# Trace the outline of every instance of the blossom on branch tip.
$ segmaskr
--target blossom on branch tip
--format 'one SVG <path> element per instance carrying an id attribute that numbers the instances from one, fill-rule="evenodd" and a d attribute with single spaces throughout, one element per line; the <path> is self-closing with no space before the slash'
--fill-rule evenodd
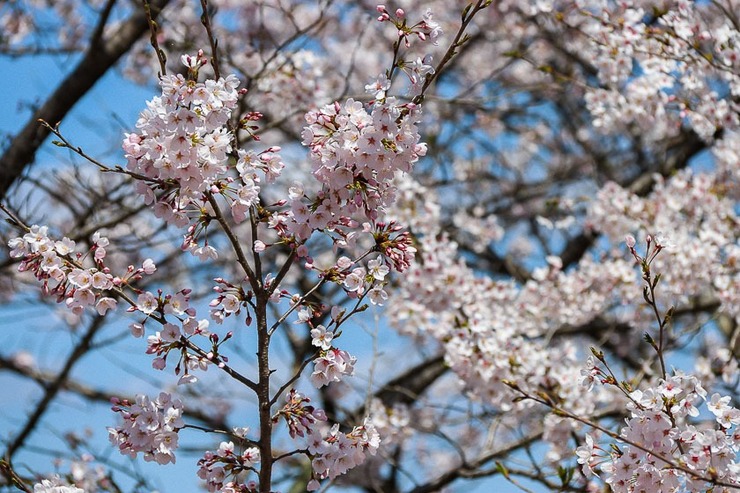
<path id="1" fill-rule="evenodd" d="M 649 479 L 652 485 L 650 491 L 677 491 L 684 488 L 688 491 L 703 491 L 712 488 L 714 482 L 740 485 L 740 466 L 737 462 L 738 440 L 737 430 L 732 428 L 740 424 L 740 411 L 729 405 L 730 398 L 715 393 L 706 405 L 722 428 L 716 429 L 698 429 L 689 420 L 700 415 L 697 406 L 706 399 L 706 392 L 694 375 L 675 374 L 663 380 L 655 387 L 631 392 L 628 407 L 630 415 L 619 435 L 619 452 L 603 456 L 599 467 L 605 475 L 604 479 L 615 493 L 629 493 L 640 491 L 636 487 Z M 583 472 L 587 475 L 592 473 L 599 448 L 587 434 L 586 444 L 577 449 L 578 463 L 583 465 Z"/>
<path id="2" fill-rule="evenodd" d="M 115 398 L 111 400 L 113 411 L 121 414 L 124 423 L 120 426 L 108 428 L 109 439 L 119 450 L 121 454 L 135 458 L 138 453 L 142 453 L 145 461 L 152 461 L 161 464 L 175 463 L 176 459 L 174 452 L 178 447 L 178 431 L 185 426 L 182 417 L 183 403 L 178 399 L 173 399 L 169 394 L 162 392 L 154 401 L 143 395 L 137 395 L 135 403 Z"/>
<path id="3" fill-rule="evenodd" d="M 316 388 L 320 388 L 333 382 L 340 382 L 344 376 L 351 376 L 354 372 L 354 365 L 357 359 L 345 351 L 335 348 L 331 348 L 325 351 L 322 351 L 322 355 L 314 360 L 314 370 L 310 376 L 310 380 Z"/>
<path id="4" fill-rule="evenodd" d="M 245 484 L 242 478 L 244 473 L 255 472 L 255 466 L 261 462 L 260 450 L 256 447 L 246 447 L 240 453 L 233 442 L 221 442 L 216 452 L 207 451 L 198 462 L 199 468 L 197 476 L 205 481 L 207 490 L 212 493 L 219 492 L 252 491 L 256 491 L 254 482 L 250 481 Z M 246 490 L 240 487 L 245 486 Z"/>
<path id="5" fill-rule="evenodd" d="M 317 327 L 312 329 L 310 332 L 312 339 L 312 345 L 316 346 L 325 351 L 330 349 L 331 345 L 334 334 L 332 331 L 328 331 L 323 325 L 318 325 Z"/>
<path id="6" fill-rule="evenodd" d="M 125 276 L 114 277 L 105 263 L 106 252 L 104 247 L 109 246 L 109 239 L 96 231 L 91 238 L 92 245 L 87 253 L 75 252 L 75 242 L 66 237 L 55 241 L 48 236 L 48 227 L 33 225 L 23 237 L 12 238 L 8 243 L 11 257 L 22 259 L 18 268 L 19 272 L 30 270 L 43 285 L 42 290 L 44 294 L 56 296 L 58 303 L 64 303 L 76 315 L 81 315 L 87 307 L 94 308 L 100 316 L 116 308 L 115 291 L 127 283 L 140 279 L 142 274 L 149 274 L 155 271 L 153 262 L 147 258 L 142 269 L 129 266 Z"/>

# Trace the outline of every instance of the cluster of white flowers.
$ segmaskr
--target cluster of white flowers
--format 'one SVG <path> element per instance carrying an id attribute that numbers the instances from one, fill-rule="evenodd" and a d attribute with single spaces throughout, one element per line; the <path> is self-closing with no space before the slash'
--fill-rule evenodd
<path id="1" fill-rule="evenodd" d="M 291 205 L 292 220 L 288 225 L 289 229 L 298 239 L 306 240 L 314 230 L 347 226 L 347 218 L 356 215 L 374 222 L 379 217 L 379 213 L 394 199 L 395 189 L 392 183 L 397 172 L 408 172 L 419 157 L 426 153 L 426 146 L 419 143 L 419 136 L 416 125 L 420 116 L 420 107 L 410 104 L 400 105 L 394 98 L 388 98 L 381 102 L 376 102 L 369 114 L 361 102 L 349 98 L 343 105 L 337 102 L 306 114 L 307 127 L 302 131 L 303 144 L 309 147 L 314 176 L 324 186 L 313 203 L 305 203 L 302 189 L 293 194 Z"/>
<path id="2" fill-rule="evenodd" d="M 254 466 L 260 462 L 260 450 L 256 447 L 248 447 L 240 453 L 235 452 L 235 444 L 231 442 L 221 442 L 216 452 L 207 451 L 198 462 L 199 468 L 197 475 L 205 481 L 207 490 L 212 493 L 229 493 L 257 491 L 255 481 L 244 482 L 240 480 L 228 481 L 229 477 L 234 479 L 246 471 L 255 471 Z"/>
<path id="3" fill-rule="evenodd" d="M 400 403 L 396 403 L 391 407 L 385 406 L 380 399 L 374 398 L 371 402 L 369 408 L 369 414 L 377 431 L 382 438 L 382 446 L 387 450 L 391 450 L 391 446 L 399 444 L 412 435 L 414 429 L 413 427 L 419 417 L 418 415 L 415 416 L 409 406 Z"/>
<path id="4" fill-rule="evenodd" d="M 125 277 L 114 277 L 105 265 L 106 249 L 109 243 L 108 239 L 97 231 L 91 238 L 92 246 L 86 255 L 76 251 L 74 241 L 66 237 L 56 241 L 48 236 L 48 227 L 35 225 L 25 235 L 11 239 L 8 243 L 11 249 L 10 257 L 23 259 L 19 266 L 19 271 L 31 271 L 43 284 L 42 289 L 45 295 L 56 296 L 58 302 L 64 302 L 69 309 L 77 315 L 82 314 L 86 307 L 94 307 L 101 316 L 118 305 L 116 300 L 109 296 L 112 290 L 143 274 L 151 274 L 157 269 L 151 259 L 147 259 L 140 268 L 129 267 Z M 82 264 L 87 257 L 91 259 L 94 266 L 86 267 Z"/>
<path id="5" fill-rule="evenodd" d="M 366 295 L 374 305 L 383 305 L 388 298 L 387 292 L 383 289 L 386 283 L 385 278 L 390 271 L 389 263 L 393 264 L 392 258 L 389 254 L 391 262 L 387 262 L 382 255 L 368 261 L 366 267 L 359 266 L 346 256 L 340 257 L 332 267 L 324 271 L 322 275 L 341 285 L 349 297 L 353 299 Z"/>
<path id="6" fill-rule="evenodd" d="M 245 220 L 250 207 L 258 203 L 260 190 L 261 174 L 264 174 L 266 182 L 273 182 L 281 173 L 284 167 L 279 152 L 281 147 L 271 147 L 258 154 L 252 151 L 239 150 L 236 168 L 241 178 L 241 182 L 232 192 L 231 212 L 236 222 L 241 222 Z"/>
<path id="7" fill-rule="evenodd" d="M 218 341 L 218 336 L 207 331 L 208 320 L 199 320 L 189 317 L 182 323 L 182 327 L 168 322 L 163 324 L 162 329 L 147 337 L 147 346 L 146 353 L 156 355 L 152 362 L 152 368 L 162 371 L 166 366 L 166 360 L 171 350 L 178 353 L 179 358 L 173 372 L 180 377 L 177 384 L 188 384 L 197 382 L 198 378 L 192 371 L 207 371 L 209 364 L 227 360 L 225 356 L 216 356 L 212 351 L 205 357 L 199 355 L 181 351 L 186 344 L 180 338 L 196 334 L 204 336 L 210 336 L 211 341 Z M 143 324 L 132 324 L 141 328 L 143 334 Z"/>
<path id="8" fill-rule="evenodd" d="M 705 386 L 709 386 L 717 382 L 721 382 L 731 387 L 736 386 L 740 375 L 740 366 L 737 359 L 730 348 L 719 346 L 715 338 L 710 337 L 705 341 L 706 349 L 697 359 L 695 365 L 695 371 L 698 378 L 700 378 Z"/>
<path id="9" fill-rule="evenodd" d="M 312 383 L 318 388 L 320 388 L 332 382 L 339 382 L 345 376 L 351 376 L 354 372 L 354 365 L 357 359 L 346 351 L 336 348 L 331 348 L 321 352 L 321 355 L 314 360 L 314 370 L 310 377 Z"/>
<path id="10" fill-rule="evenodd" d="M 91 19 L 87 17 L 87 10 L 75 0 L 60 0 L 50 3 L 34 1 L 26 2 L 21 7 L 14 3 L 4 7 L 0 15 L 0 31 L 3 35 L 0 39 L 0 49 L 24 47 L 35 40 L 34 36 L 42 32 L 55 39 L 60 48 L 66 51 L 74 51 L 83 50 L 88 39 Z M 38 19 L 41 15 L 45 17 L 44 27 L 39 26 Z"/>
<path id="11" fill-rule="evenodd" d="M 380 436 L 369 418 L 365 418 L 363 425 L 354 427 L 352 431 L 346 434 L 339 431 L 339 425 L 335 424 L 325 435 L 316 428 L 307 428 L 308 451 L 313 455 L 312 464 L 313 476 L 307 487 L 310 492 L 320 487 L 319 481 L 326 478 L 333 479 L 345 473 L 349 470 L 363 463 L 366 458 L 366 454 L 375 455 L 380 443 Z"/>
<path id="12" fill-rule="evenodd" d="M 690 420 L 700 415 L 699 407 L 706 399 L 706 392 L 694 376 L 677 374 L 661 381 L 656 387 L 630 392 L 628 408 L 631 414 L 620 434 L 620 440 L 608 454 L 587 435 L 586 444 L 578 448 L 576 453 L 585 473 L 591 476 L 597 466 L 605 475 L 605 480 L 615 493 L 652 492 L 674 493 L 678 491 L 696 492 L 717 489 L 712 491 L 730 491 L 740 486 L 740 465 L 736 460 L 740 447 L 740 410 L 729 405 L 730 398 L 715 393 L 706 404 L 706 409 L 715 416 L 716 427 L 696 427 Z"/>
<path id="13" fill-rule="evenodd" d="M 87 452 L 81 455 L 69 461 L 69 473 L 62 475 L 55 475 L 44 479 L 34 485 L 34 493 L 78 493 L 104 491 L 114 491 L 114 485 L 111 479 L 109 471 L 101 464 L 95 464 L 96 458 Z M 58 458 L 55 462 L 59 465 L 68 462 Z"/>
<path id="14" fill-rule="evenodd" d="M 320 480 L 328 478 L 333 479 L 364 462 L 368 453 L 375 455 L 380 443 L 380 436 L 370 418 L 366 418 L 361 426 L 357 426 L 349 433 L 340 433 L 338 424 L 333 425 L 327 432 L 327 417 L 324 411 L 309 404 L 312 400 L 292 388 L 286 397 L 286 403 L 278 413 L 287 423 L 291 437 L 305 437 L 308 451 L 312 459 L 312 478 L 308 485 L 309 492 L 318 489 Z"/>
<path id="15" fill-rule="evenodd" d="M 438 38 L 444 33 L 441 27 L 433 18 L 433 14 L 431 9 L 427 9 L 424 14 L 421 21 L 410 26 L 405 22 L 406 16 L 406 12 L 400 8 L 396 9 L 395 12 L 389 12 L 384 4 L 377 4 L 376 11 L 380 14 L 377 19 L 380 22 L 391 22 L 398 30 L 398 35 L 404 39 L 407 46 L 410 44 L 408 37 L 413 34 L 422 41 L 431 41 L 435 46 L 438 42 Z"/>
<path id="16" fill-rule="evenodd" d="M 207 62 L 200 51 L 196 56 L 183 55 L 182 60 L 192 76 L 187 79 L 180 74 L 163 76 L 160 80 L 162 95 L 151 99 L 137 122 L 138 133 L 127 134 L 123 144 L 130 171 L 142 177 L 137 183 L 137 191 L 145 197 L 146 203 L 154 205 L 155 214 L 178 227 L 184 227 L 191 223 L 191 219 L 200 220 L 203 210 L 209 210 L 204 194 L 208 192 L 220 193 L 229 201 L 234 219 L 238 222 L 246 220 L 248 209 L 258 201 L 261 178 L 257 171 L 263 173 L 268 183 L 278 177 L 284 166 L 279 155 L 280 147 L 271 147 L 261 152 L 239 150 L 235 168 L 238 178 L 229 175 L 230 164 L 227 157 L 233 150 L 234 135 L 228 125 L 238 100 L 238 79 L 234 76 L 201 82 L 194 80 L 199 68 Z M 192 225 L 183 247 L 202 258 L 212 258 L 217 255 L 214 248 L 195 244 L 196 228 Z M 261 118 L 261 114 L 253 111 L 244 117 L 242 124 Z M 192 212 L 193 218 L 188 217 L 188 212 Z"/>
<path id="17" fill-rule="evenodd" d="M 191 80 L 179 74 L 163 76 L 160 80 L 163 96 L 154 98 L 147 103 L 148 108 L 142 112 L 137 122 L 138 133 L 127 134 L 122 145 L 128 160 L 128 169 L 149 179 L 150 183 L 165 188 L 168 181 L 176 182 L 179 187 L 178 201 L 163 205 L 160 212 L 168 211 L 169 215 L 163 214 L 166 219 L 179 223 L 178 217 L 172 215 L 180 212 L 190 201 L 199 199 L 201 192 L 208 190 L 215 178 L 225 172 L 226 154 L 232 150 L 233 136 L 226 130 L 226 125 L 237 102 L 239 80 L 233 75 L 217 80 L 208 80 L 202 83 Z M 206 60 L 199 55 L 195 57 L 183 55 L 182 62 L 192 71 L 196 71 Z M 146 186 L 147 181 L 140 181 L 139 192 L 144 194 L 149 204 L 155 200 L 153 189 Z"/>
<path id="18" fill-rule="evenodd" d="M 602 87 L 590 90 L 584 98 L 594 117 L 594 126 L 604 132 L 620 131 L 628 125 L 638 124 L 647 139 L 658 139 L 676 133 L 683 123 L 688 124 L 705 140 L 711 141 L 718 129 L 737 129 L 740 121 L 732 96 L 740 93 L 740 32 L 729 16 L 721 15 L 722 7 L 683 0 L 664 2 L 659 12 L 652 4 L 634 0 L 612 3 L 595 0 L 575 1 L 579 8 L 569 9 L 564 21 L 567 25 L 574 26 L 587 35 L 585 39 L 572 42 L 595 63 Z M 726 86 L 728 90 L 718 90 L 719 86 Z"/>
<path id="19" fill-rule="evenodd" d="M 655 258 L 654 269 L 661 273 L 665 293 L 682 303 L 690 302 L 690 297 L 700 293 L 717 297 L 722 303 L 722 311 L 740 319 L 740 248 L 738 241 L 740 222 L 732 195 L 727 196 L 726 191 L 732 191 L 732 185 L 724 174 L 694 172 L 686 169 L 667 179 L 656 177 L 655 189 L 648 197 L 640 197 L 612 182 L 607 183 L 599 192 L 589 211 L 587 226 L 607 236 L 616 243 L 630 233 L 638 233 L 638 237 L 661 231 L 670 233 L 670 255 Z"/>
<path id="20" fill-rule="evenodd" d="M 112 403 L 112 410 L 121 414 L 124 421 L 122 426 L 108 429 L 110 442 L 117 447 L 122 454 L 135 458 L 139 452 L 143 453 L 144 461 L 154 461 L 161 465 L 175 462 L 176 458 L 174 453 L 178 446 L 178 431 L 185 426 L 182 419 L 183 405 L 179 399 L 174 399 L 167 393 L 161 392 L 157 399 L 153 400 L 144 395 L 137 395 L 135 404 L 113 398 Z"/>

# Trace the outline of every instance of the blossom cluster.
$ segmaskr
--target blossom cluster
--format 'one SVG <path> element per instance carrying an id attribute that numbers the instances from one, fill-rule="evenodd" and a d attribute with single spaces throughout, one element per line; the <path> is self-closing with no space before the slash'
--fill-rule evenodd
<path id="1" fill-rule="evenodd" d="M 631 1 L 612 4 L 598 1 L 584 1 L 565 18 L 566 25 L 577 27 L 587 38 L 577 45 L 594 61 L 602 87 L 589 90 L 585 99 L 594 117 L 594 125 L 604 132 L 610 132 L 630 124 L 637 124 L 650 140 L 677 133 L 682 123 L 686 123 L 705 140 L 711 141 L 719 129 L 738 129 L 737 103 L 727 96 L 740 94 L 740 32 L 730 17 L 711 12 L 714 7 L 695 2 L 677 1 L 665 2 L 659 10 L 643 2 Z"/>
<path id="2" fill-rule="evenodd" d="M 371 402 L 369 408 L 369 414 L 377 431 L 382 438 L 382 446 L 387 449 L 391 450 L 387 447 L 399 444 L 412 435 L 414 428 L 415 420 L 420 416 L 415 416 L 409 406 L 400 403 L 396 403 L 391 407 L 386 407 L 380 399 L 374 398 Z"/>
<path id="3" fill-rule="evenodd" d="M 619 441 L 608 454 L 595 443 L 593 437 L 587 435 L 586 442 L 576 452 L 585 474 L 592 475 L 597 467 L 605 476 L 605 480 L 615 493 L 649 492 L 706 491 L 719 486 L 722 492 L 740 486 L 740 464 L 735 461 L 740 448 L 740 411 L 729 404 L 730 398 L 714 394 L 706 401 L 706 392 L 694 376 L 677 374 L 660 381 L 656 387 L 630 392 L 628 407 L 630 415 L 619 435 Z M 699 408 L 705 400 L 707 410 L 714 415 L 716 427 L 698 427 L 690 419 L 700 416 Z"/>
<path id="4" fill-rule="evenodd" d="M 82 50 L 88 37 L 87 31 L 90 27 L 89 11 L 85 11 L 76 0 L 60 0 L 49 4 L 42 2 L 33 1 L 20 4 L 14 2 L 5 6 L 0 14 L 0 30 L 4 33 L 0 38 L 0 48 L 5 49 L 22 48 L 31 42 L 32 35 L 42 31 L 56 37 L 56 41 L 65 51 Z M 39 16 L 45 19 L 44 26 L 40 28 L 38 20 Z"/>
<path id="5" fill-rule="evenodd" d="M 198 462 L 198 477 L 205 481 L 207 490 L 212 493 L 220 492 L 227 493 L 246 492 L 257 491 L 256 483 L 252 481 L 244 482 L 238 478 L 251 471 L 256 472 L 255 467 L 260 461 L 260 450 L 256 447 L 248 447 L 239 453 L 235 452 L 235 443 L 231 442 L 221 442 L 216 452 L 207 451 Z M 234 479 L 229 482 L 229 478 Z"/>
<path id="6" fill-rule="evenodd" d="M 412 34 L 416 35 L 421 41 L 427 41 L 427 39 L 436 45 L 438 43 L 438 39 L 443 33 L 441 26 L 433 19 L 433 15 L 431 9 L 426 10 L 421 21 L 411 26 L 407 23 L 406 13 L 403 9 L 399 8 L 392 13 L 388 11 L 385 5 L 380 4 L 375 8 L 380 15 L 376 19 L 380 22 L 391 22 L 398 30 L 399 35 L 405 42 L 406 46 L 410 45 L 408 36 Z"/>
<path id="7" fill-rule="evenodd" d="M 355 427 L 348 433 L 340 432 L 338 424 L 333 425 L 327 432 L 325 424 L 327 420 L 325 412 L 312 406 L 309 398 L 291 388 L 286 397 L 286 403 L 272 420 L 277 421 L 280 417 L 286 421 L 291 437 L 301 436 L 306 438 L 308 452 L 312 460 L 312 478 L 307 488 L 310 492 L 320 487 L 319 481 L 327 478 L 334 479 L 364 462 L 367 454 L 375 455 L 380 444 L 380 436 L 370 418 L 365 418 L 363 424 Z"/>
<path id="8" fill-rule="evenodd" d="M 157 355 L 152 362 L 152 367 L 158 370 L 163 370 L 166 366 L 166 360 L 170 351 L 181 349 L 185 346 L 181 341 L 183 333 L 178 325 L 168 322 L 163 324 L 162 329 L 147 337 L 147 346 L 146 353 Z M 208 360 L 183 351 L 175 369 L 175 374 L 179 374 L 184 371 L 178 383 L 193 383 L 198 380 L 190 371 L 195 370 L 207 371 Z M 189 336 L 196 333 L 203 335 L 208 333 L 203 329 L 199 328 L 206 324 L 201 324 L 192 318 L 183 324 L 183 328 Z"/>
<path id="9" fill-rule="evenodd" d="M 349 470 L 363 463 L 366 458 L 366 454 L 375 455 L 380 443 L 380 436 L 369 418 L 365 418 L 363 424 L 355 427 L 348 433 L 340 432 L 338 424 L 333 425 L 328 433 L 324 434 L 314 429 L 309 429 L 307 438 L 308 450 L 313 456 L 311 465 L 313 477 L 306 488 L 310 491 L 319 489 L 319 480 L 328 478 L 333 479 L 345 473 Z"/>
<path id="10" fill-rule="evenodd" d="M 420 246 L 418 260 L 399 281 L 399 286 L 389 300 L 390 318 L 399 332 L 414 336 L 420 341 L 432 341 L 443 349 L 446 364 L 455 373 L 468 396 L 503 412 L 502 421 L 516 428 L 525 420 L 534 419 L 530 401 L 512 402 L 513 394 L 503 381 L 512 381 L 533 394 L 548 388 L 552 397 L 582 415 L 589 415 L 604 402 L 620 402 L 619 393 L 608 390 L 591 394 L 571 384 L 579 377 L 577 346 L 569 341 L 550 337 L 563 327 L 578 327 L 608 310 L 615 297 L 628 300 L 636 279 L 632 263 L 623 259 L 595 261 L 587 256 L 575 268 L 565 271 L 560 257 L 548 257 L 546 265 L 534 269 L 530 278 L 521 284 L 480 276 L 460 258 L 458 246 L 442 228 L 440 215 L 431 192 L 419 184 L 406 184 L 402 201 L 391 211 L 404 219 L 408 217 Z M 551 447 L 547 454 L 548 461 L 555 463 L 570 457 L 569 438 L 581 425 L 570 420 L 551 415 L 544 420 L 544 439 Z"/>
<path id="11" fill-rule="evenodd" d="M 215 278 L 216 285 L 213 287 L 213 291 L 219 295 L 212 299 L 209 304 L 211 308 L 210 313 L 210 317 L 216 324 L 222 324 L 226 318 L 235 315 L 239 315 L 244 308 L 247 313 L 247 325 L 251 325 L 252 318 L 249 311 L 249 307 L 252 300 L 253 295 L 251 291 L 246 292 L 241 283 L 233 283 L 221 278 Z M 270 302 L 278 302 L 284 294 L 280 289 L 274 289 L 270 297 Z M 264 285 L 266 289 L 272 289 L 272 285 L 273 275 L 270 273 L 265 276 Z"/>
<path id="12" fill-rule="evenodd" d="M 336 348 L 331 348 L 321 352 L 321 355 L 314 360 L 314 370 L 310 377 L 312 383 L 318 388 L 320 388 L 333 382 L 339 382 L 345 376 L 351 376 L 354 372 L 354 366 L 357 359 L 346 351 Z"/>
<path id="13" fill-rule="evenodd" d="M 725 185 L 725 174 L 703 173 L 684 170 L 667 179 L 657 177 L 654 191 L 646 197 L 640 197 L 612 182 L 607 183 L 599 192 L 589 211 L 587 226 L 606 235 L 615 242 L 629 234 L 638 233 L 642 235 L 658 232 L 671 232 L 668 247 L 672 255 L 655 259 L 655 267 L 665 280 L 665 292 L 680 302 L 688 302 L 691 296 L 701 293 L 716 296 L 722 303 L 722 310 L 740 320 L 738 288 L 740 281 L 740 248 L 737 243 L 740 223 L 732 197 L 724 192 L 731 191 L 731 185 Z"/>
<path id="14" fill-rule="evenodd" d="M 304 437 L 319 422 L 325 422 L 327 419 L 325 412 L 321 409 L 316 408 L 310 404 L 311 399 L 298 392 L 292 388 L 285 397 L 286 403 L 274 419 L 275 422 L 278 417 L 282 417 L 288 426 L 290 436 L 294 438 L 297 436 Z"/>
<path id="15" fill-rule="evenodd" d="M 406 237 L 403 233 L 391 242 L 393 247 L 386 248 L 385 254 L 369 260 L 366 267 L 361 265 L 359 266 L 349 258 L 345 256 L 340 257 L 332 267 L 321 271 L 320 275 L 342 286 L 349 298 L 356 299 L 367 296 L 373 305 L 383 305 L 388 296 L 384 288 L 387 282 L 385 278 L 390 271 L 390 267 L 386 263 L 385 257 L 398 271 L 405 270 L 413 258 L 414 248 L 409 246 L 408 242 L 404 241 Z M 376 244 L 383 242 L 376 239 Z"/>
<path id="16" fill-rule="evenodd" d="M 738 378 L 740 374 L 740 366 L 737 359 L 733 353 L 729 348 L 718 345 L 716 339 L 710 338 L 706 341 L 707 348 L 697 359 L 695 365 L 696 376 L 701 379 L 704 385 L 707 386 L 707 382 L 711 384 L 717 381 L 721 382 L 731 387 L 736 386 Z"/>
<path id="17" fill-rule="evenodd" d="M 114 491 L 115 487 L 109 472 L 101 463 L 95 463 L 97 458 L 88 453 L 83 453 L 69 461 L 69 472 L 65 474 L 56 474 L 46 478 L 34 485 L 34 493 L 80 493 L 98 491 Z M 64 437 L 78 444 L 85 440 L 77 434 L 71 434 Z M 58 466 L 68 462 L 56 459 Z"/>
<path id="18" fill-rule="evenodd" d="M 137 395 L 135 403 L 112 398 L 112 410 L 121 414 L 124 423 L 120 426 L 108 428 L 110 442 L 118 448 L 121 454 L 135 458 L 138 453 L 142 453 L 145 461 L 152 461 L 161 465 L 176 462 L 175 451 L 178 447 L 178 431 L 185 426 L 182 419 L 183 405 L 179 399 L 174 399 L 167 393 L 161 392 L 157 398 L 153 400 L 144 395 Z"/>
<path id="19" fill-rule="evenodd" d="M 279 154 L 280 147 L 270 147 L 260 152 L 238 150 L 236 164 L 230 164 L 228 157 L 234 150 L 234 133 L 229 124 L 239 96 L 239 80 L 233 75 L 216 80 L 196 81 L 198 71 L 207 61 L 200 52 L 195 56 L 183 55 L 182 61 L 189 71 L 188 79 L 181 74 L 163 76 L 160 80 L 162 95 L 152 99 L 137 121 L 138 132 L 125 135 L 123 146 L 128 162 L 128 170 L 138 178 L 136 187 L 147 203 L 152 204 L 156 215 L 179 227 L 190 226 L 183 247 L 203 259 L 217 257 L 216 251 L 207 244 L 199 246 L 195 240 L 200 231 L 199 222 L 212 211 L 206 194 L 219 193 L 228 200 L 234 221 L 241 222 L 246 219 L 249 208 L 258 202 L 262 174 L 269 183 L 276 178 L 284 167 Z M 263 116 L 258 112 L 249 112 L 240 121 L 240 127 L 252 131 L 255 127 L 249 124 Z"/>
<path id="20" fill-rule="evenodd" d="M 23 258 L 19 266 L 19 271 L 31 271 L 42 284 L 42 292 L 49 296 L 55 296 L 59 303 L 64 302 L 69 309 L 77 315 L 82 314 L 86 307 L 94 307 L 101 316 L 117 306 L 117 302 L 111 295 L 114 291 L 130 281 L 139 278 L 143 274 L 152 274 L 157 268 L 151 259 L 146 260 L 139 269 L 129 266 L 126 274 L 122 277 L 113 276 L 105 265 L 106 249 L 109 243 L 108 238 L 97 232 L 92 235 L 90 249 L 84 253 L 76 251 L 76 242 L 66 237 L 61 240 L 55 240 L 49 237 L 47 226 L 33 225 L 25 235 L 11 239 L 9 243 L 11 258 Z M 92 259 L 93 267 L 85 267 L 83 263 L 88 258 Z"/>
<path id="21" fill-rule="evenodd" d="M 310 333 L 312 340 L 312 345 L 318 347 L 320 351 L 318 356 L 313 360 L 314 366 L 314 370 L 310 376 L 310 380 L 316 388 L 320 388 L 334 382 L 340 382 L 344 376 L 349 376 L 353 375 L 356 358 L 346 351 L 332 346 L 333 341 L 335 337 L 335 331 L 329 330 L 322 325 L 318 325 L 311 329 Z M 332 323 L 335 324 L 335 330 L 342 323 L 342 319 L 344 312 L 337 309 L 332 309 Z"/>
<path id="22" fill-rule="evenodd" d="M 304 145 L 308 146 L 314 176 L 323 186 L 315 200 L 305 203 L 303 191 L 299 190 L 292 194 L 290 232 L 303 241 L 310 236 L 312 231 L 351 226 L 350 218 L 357 215 L 373 223 L 377 220 L 381 211 L 393 201 L 395 195 L 394 178 L 398 172 L 408 172 L 417 160 L 426 153 L 426 146 L 419 143 L 419 135 L 416 127 L 420 114 L 419 107 L 410 103 L 401 106 L 392 97 L 376 103 L 369 114 L 361 102 L 349 98 L 343 105 L 337 102 L 306 114 L 307 125 L 302 134 Z"/>
<path id="23" fill-rule="evenodd" d="M 166 366 L 168 354 L 172 351 L 178 353 L 179 358 L 174 370 L 175 374 L 180 376 L 178 384 L 195 383 L 198 379 L 192 372 L 193 370 L 206 371 L 210 363 L 219 363 L 228 361 L 228 357 L 216 354 L 219 343 L 219 338 L 217 334 L 209 333 L 207 320 L 198 320 L 193 317 L 189 316 L 178 324 L 164 322 L 160 330 L 147 337 L 147 346 L 146 353 L 156 355 L 152 362 L 152 368 L 162 371 Z M 186 350 L 187 344 L 183 339 L 195 335 L 207 336 L 212 344 L 213 350 L 205 355 L 193 354 Z M 144 335 L 144 323 L 133 323 L 130 328 L 135 336 L 140 337 Z M 224 342 L 232 336 L 230 332 L 220 342 Z"/>
<path id="24" fill-rule="evenodd" d="M 176 192 L 172 196 L 158 200 L 156 211 L 167 220 L 181 225 L 188 223 L 183 211 L 191 202 L 200 200 L 202 193 L 208 190 L 216 178 L 225 173 L 226 154 L 232 150 L 233 137 L 225 127 L 238 100 L 238 79 L 232 75 L 217 81 L 211 80 L 202 83 L 187 79 L 181 74 L 163 76 L 159 82 L 163 93 L 148 102 L 148 108 L 141 113 L 136 125 L 138 133 L 127 134 L 123 144 L 130 171 L 143 176 L 137 189 L 150 204 L 158 199 L 153 192 L 158 187 L 166 190 L 168 183 L 177 184 Z M 200 58 L 183 55 L 183 64 L 193 72 L 206 61 Z"/>
<path id="25" fill-rule="evenodd" d="M 383 305 L 389 297 L 385 288 L 388 283 L 386 276 L 391 272 L 391 268 L 399 272 L 405 272 L 413 262 L 416 251 L 412 236 L 394 221 L 387 223 L 378 221 L 373 224 L 364 223 L 361 232 L 372 237 L 372 243 L 365 243 L 366 251 L 354 260 L 345 255 L 340 256 L 330 267 L 322 268 L 311 257 L 307 257 L 306 268 L 315 270 L 321 278 L 340 285 L 350 299 L 362 299 L 367 297 L 373 305 Z M 334 238 L 335 245 L 349 248 L 356 239 L 357 230 L 346 235 L 336 229 L 333 233 L 341 238 Z M 370 259 L 363 265 L 362 260 L 373 250 L 381 254 Z"/>

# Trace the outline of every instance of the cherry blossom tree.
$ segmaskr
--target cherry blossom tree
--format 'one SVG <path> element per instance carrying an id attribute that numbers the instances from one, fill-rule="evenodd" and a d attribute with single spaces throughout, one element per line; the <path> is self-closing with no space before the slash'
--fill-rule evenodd
<path id="1" fill-rule="evenodd" d="M 212 492 L 346 490 L 424 492 L 468 490 L 480 481 L 497 481 L 525 491 L 728 492 L 740 490 L 740 411 L 738 405 L 740 338 L 740 8 L 733 2 L 562 0 L 465 2 L 401 0 L 394 4 L 333 0 L 231 0 L 57 1 L 14 0 L 0 6 L 2 61 L 38 57 L 66 62 L 59 84 L 6 142 L 0 158 L 0 207 L 4 216 L 0 316 L 24 305 L 43 315 L 26 323 L 6 316 L 0 374 L 41 390 L 2 426 L 1 489 L 39 492 L 150 491 L 168 486 L 138 468 L 152 462 L 165 478 L 169 468 L 186 464 L 191 483 Z M 136 109 L 138 117 L 106 135 L 104 119 L 94 121 L 112 151 L 93 151 L 76 138 L 68 114 L 95 85 L 112 84 L 110 77 L 152 89 L 148 99 L 120 102 L 113 84 L 106 93 L 111 100 Z M 106 419 L 79 430 L 62 418 L 66 401 L 107 410 Z M 45 359 L 50 333 L 64 338 L 63 355 Z M 49 430 L 62 437 L 50 446 Z"/>

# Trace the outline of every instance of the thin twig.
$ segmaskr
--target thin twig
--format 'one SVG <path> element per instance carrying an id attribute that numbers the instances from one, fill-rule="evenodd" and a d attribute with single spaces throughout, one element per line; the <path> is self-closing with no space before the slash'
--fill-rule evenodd
<path id="1" fill-rule="evenodd" d="M 165 52 L 160 48 L 157 37 L 159 27 L 152 15 L 150 1 L 148 0 L 143 0 L 145 13 L 150 29 L 150 42 L 157 56 L 160 67 L 160 77 L 167 75 L 166 66 L 166 62 L 167 58 Z"/>
<path id="2" fill-rule="evenodd" d="M 211 49 L 211 63 L 213 67 L 215 78 L 220 80 L 220 65 L 218 53 L 218 41 L 213 32 L 211 21 L 211 15 L 208 6 L 208 0 L 201 0 L 202 11 L 201 22 L 205 28 Z"/>

